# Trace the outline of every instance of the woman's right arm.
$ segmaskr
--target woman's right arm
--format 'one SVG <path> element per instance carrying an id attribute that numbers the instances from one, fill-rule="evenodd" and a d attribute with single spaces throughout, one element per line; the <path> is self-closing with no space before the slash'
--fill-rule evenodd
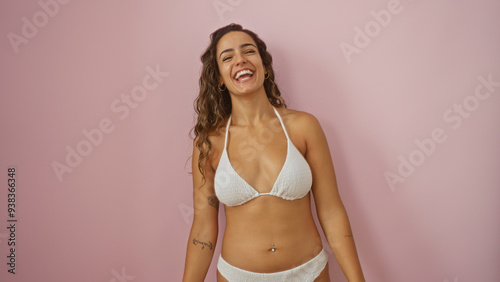
<path id="1" fill-rule="evenodd" d="M 208 160 L 204 166 L 205 176 L 205 181 L 202 180 L 202 176 L 198 166 L 199 152 L 194 143 L 193 148 L 192 164 L 193 186 L 193 202 L 194 214 L 193 221 L 188 241 L 183 282 L 203 282 L 210 266 L 214 252 L 218 234 L 218 218 L 219 202 L 215 195 L 214 184 L 214 171 Z"/>

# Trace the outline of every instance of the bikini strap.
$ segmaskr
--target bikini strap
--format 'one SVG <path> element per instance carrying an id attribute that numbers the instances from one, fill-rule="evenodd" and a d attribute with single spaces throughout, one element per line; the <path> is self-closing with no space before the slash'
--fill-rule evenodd
<path id="1" fill-rule="evenodd" d="M 281 117 L 279 113 L 273 105 L 273 108 L 279 120 L 284 132 L 286 136 L 287 140 L 290 140 L 287 132 Z"/>
<path id="2" fill-rule="evenodd" d="M 279 120 L 284 132 L 286 136 L 287 140 L 289 140 L 289 138 L 288 134 L 281 117 L 279 113 L 274 106 L 272 106 L 274 111 L 276 114 Z M 228 133 L 229 127 L 231 120 L 231 116 L 230 114 L 226 127 L 225 137 L 224 146 L 224 150 L 226 150 L 227 145 Z"/>
<path id="3" fill-rule="evenodd" d="M 224 150 L 226 150 L 227 142 L 228 135 L 228 131 L 231 119 L 231 115 L 230 114 L 228 121 L 227 120 L 226 130 L 225 137 L 224 146 Z"/>

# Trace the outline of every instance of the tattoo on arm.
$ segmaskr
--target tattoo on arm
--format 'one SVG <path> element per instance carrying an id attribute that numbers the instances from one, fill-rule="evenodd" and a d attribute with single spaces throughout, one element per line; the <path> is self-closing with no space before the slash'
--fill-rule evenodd
<path id="1" fill-rule="evenodd" d="M 208 204 L 211 206 L 215 207 L 217 210 L 219 207 L 219 202 L 218 198 L 214 195 L 207 197 L 208 201 Z"/>
<path id="2" fill-rule="evenodd" d="M 196 239 L 192 239 L 194 240 L 192 241 L 194 245 L 201 245 L 201 250 L 204 250 L 206 246 L 211 251 L 213 246 L 211 242 L 203 242 Z"/>

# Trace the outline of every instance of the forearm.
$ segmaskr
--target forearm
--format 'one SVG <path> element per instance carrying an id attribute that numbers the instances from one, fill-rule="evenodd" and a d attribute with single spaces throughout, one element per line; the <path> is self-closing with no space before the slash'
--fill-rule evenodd
<path id="1" fill-rule="evenodd" d="M 210 266 L 213 256 L 217 239 L 217 229 L 211 228 L 197 227 L 194 223 L 188 241 L 184 273 L 183 282 L 196 282 L 198 281 L 203 282 Z"/>
<path id="2" fill-rule="evenodd" d="M 344 208 L 342 208 L 322 224 L 324 230 L 329 244 L 338 262 L 341 269 L 349 282 L 365 281 L 358 256 L 353 235 L 351 229 L 347 214 Z"/>

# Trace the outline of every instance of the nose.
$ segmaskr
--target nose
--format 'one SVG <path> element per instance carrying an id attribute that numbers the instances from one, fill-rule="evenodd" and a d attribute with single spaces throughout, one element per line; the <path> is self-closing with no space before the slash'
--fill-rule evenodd
<path id="1" fill-rule="evenodd" d="M 235 61 L 237 65 L 242 64 L 246 62 L 246 58 L 239 52 L 236 54 L 235 55 Z"/>

